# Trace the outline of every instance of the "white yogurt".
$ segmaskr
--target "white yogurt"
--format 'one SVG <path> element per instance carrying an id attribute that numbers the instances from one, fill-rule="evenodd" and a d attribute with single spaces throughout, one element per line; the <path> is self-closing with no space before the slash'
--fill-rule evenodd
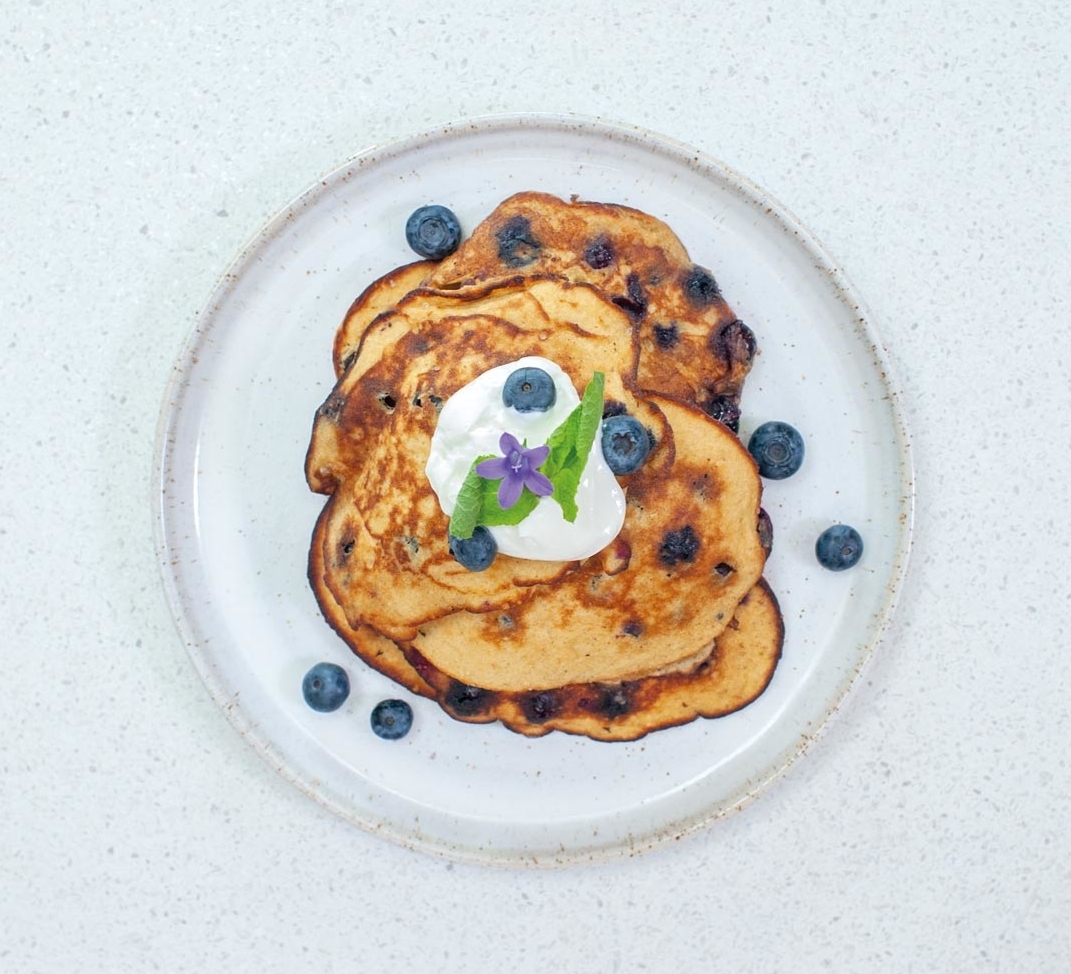
<path id="1" fill-rule="evenodd" d="M 557 364 L 540 357 L 531 356 L 488 370 L 450 397 L 442 406 L 425 471 L 445 514 L 451 515 L 461 487 L 476 456 L 500 454 L 499 441 L 503 432 L 510 432 L 530 449 L 542 445 L 581 401 L 569 377 Z M 551 497 L 541 498 L 532 513 L 517 525 L 488 527 L 501 553 L 534 560 L 578 560 L 594 555 L 619 534 L 625 518 L 625 495 L 602 455 L 601 436 L 596 435 L 575 498 L 579 513 L 573 523 L 566 521 L 559 504 Z M 509 375 L 518 368 L 535 366 L 550 374 L 556 388 L 556 401 L 548 411 L 523 413 L 502 403 L 502 390 Z"/>

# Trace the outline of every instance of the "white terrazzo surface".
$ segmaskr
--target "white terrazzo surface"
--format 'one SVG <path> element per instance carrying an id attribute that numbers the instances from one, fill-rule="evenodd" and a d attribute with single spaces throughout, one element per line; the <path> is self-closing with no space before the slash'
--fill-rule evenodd
<path id="1" fill-rule="evenodd" d="M 1060 972 L 1071 960 L 1071 744 L 1071 525 L 1065 507 L 1071 475 L 1071 310 L 1067 270 L 1071 249 L 1071 28 L 1062 3 L 841 3 L 516 4 L 493 17 L 420 3 L 154 4 L 119 0 L 10 0 L 0 26 L 0 555 L 0 644 L 5 676 L 0 718 L 0 971 L 465 971 Z M 410 852 L 357 830 L 290 787 L 243 743 L 204 691 L 177 637 L 158 582 L 150 512 L 151 457 L 160 399 L 179 348 L 220 272 L 243 243 L 299 190 L 359 150 L 460 116 L 533 110 L 584 113 L 638 124 L 694 145 L 762 184 L 817 234 L 871 304 L 902 384 L 914 434 L 919 501 L 913 562 L 893 631 L 828 730 L 788 774 L 746 809 L 700 834 L 636 858 L 542 872 L 483 869 Z"/>

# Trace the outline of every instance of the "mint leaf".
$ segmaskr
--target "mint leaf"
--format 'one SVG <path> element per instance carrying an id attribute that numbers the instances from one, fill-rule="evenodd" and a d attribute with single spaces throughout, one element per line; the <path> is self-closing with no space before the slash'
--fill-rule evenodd
<path id="1" fill-rule="evenodd" d="M 483 480 L 475 471 L 476 465 L 488 457 L 478 457 L 472 464 L 460 489 L 450 521 L 449 532 L 452 536 L 462 539 L 470 538 L 479 522 L 483 498 Z"/>
<path id="2" fill-rule="evenodd" d="M 586 462 L 602 419 L 605 376 L 600 372 L 595 372 L 584 393 L 580 407 L 580 415 L 576 437 L 576 453 L 581 462 L 581 471 Z"/>
<path id="3" fill-rule="evenodd" d="M 585 391 L 581 402 L 552 434 L 548 441 L 551 452 L 540 470 L 554 483 L 553 497 L 561 507 L 565 520 L 571 523 L 579 516 L 575 496 L 602 418 L 604 387 L 604 373 L 595 372 Z"/>
<path id="4" fill-rule="evenodd" d="M 481 509 L 479 523 L 488 526 L 517 525 L 534 510 L 540 498 L 525 487 L 517 502 L 511 508 L 503 509 L 498 502 L 497 497 L 500 481 L 481 478 L 482 484 Z"/>

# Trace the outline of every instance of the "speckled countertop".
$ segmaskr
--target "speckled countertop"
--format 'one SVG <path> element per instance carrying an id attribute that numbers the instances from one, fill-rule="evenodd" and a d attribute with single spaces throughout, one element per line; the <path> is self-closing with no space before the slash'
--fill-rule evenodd
<path id="1" fill-rule="evenodd" d="M 465 970 L 1061 972 L 1071 956 L 1069 806 L 1071 527 L 1063 507 L 1071 474 L 1071 336 L 1066 264 L 1071 253 L 1071 31 L 1060 3 L 620 3 L 590 10 L 553 0 L 489 16 L 413 2 L 150 5 L 133 1 L 16 0 L 0 29 L 0 186 L 4 198 L 0 256 L 0 624 L 5 693 L 0 713 L 0 970 L 21 972 Z M 788 206 L 823 242 L 874 309 L 910 415 L 919 494 L 913 560 L 891 632 L 828 729 L 800 762 L 742 812 L 678 842 L 630 859 L 541 871 L 482 868 L 409 851 L 356 829 L 295 790 L 244 744 L 206 693 L 177 636 L 159 582 L 152 533 L 151 472 L 158 411 L 175 358 L 218 276 L 243 243 L 308 183 L 362 149 L 463 116 L 526 111 L 575 112 L 637 124 L 695 146 L 752 178 Z"/>

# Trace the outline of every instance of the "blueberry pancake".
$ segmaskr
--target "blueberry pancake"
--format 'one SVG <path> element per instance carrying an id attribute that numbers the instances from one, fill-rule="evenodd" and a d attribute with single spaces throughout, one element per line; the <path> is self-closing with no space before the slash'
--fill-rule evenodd
<path id="1" fill-rule="evenodd" d="M 695 404 L 735 430 L 741 389 L 756 350 L 754 335 L 728 306 L 712 273 L 692 261 L 680 240 L 662 221 L 640 211 L 619 205 L 563 200 L 545 193 L 523 192 L 507 198 L 477 227 L 457 251 L 436 266 L 425 283 L 436 288 L 463 288 L 522 275 L 553 274 L 595 285 L 628 313 L 637 324 L 641 350 L 638 375 L 639 387 Z"/>
<path id="2" fill-rule="evenodd" d="M 633 741 L 651 732 L 705 718 L 722 716 L 747 706 L 766 689 L 779 659 L 783 640 L 783 627 L 776 600 L 765 581 L 760 581 L 740 602 L 732 621 L 701 658 L 688 670 L 644 677 L 631 681 L 567 685 L 553 690 L 506 692 L 474 687 L 451 678 L 411 649 L 403 651 L 396 643 L 367 626 L 351 627 L 345 613 L 321 583 L 324 571 L 322 525 L 317 527 L 310 550 L 309 577 L 314 588 L 325 595 L 320 602 L 326 620 L 357 656 L 374 669 L 414 693 L 435 700 L 453 719 L 473 723 L 502 722 L 509 730 L 535 738 L 555 730 L 603 741 Z"/>
<path id="3" fill-rule="evenodd" d="M 528 599 L 534 584 L 556 582 L 578 567 L 575 562 L 500 558 L 487 571 L 471 572 L 452 558 L 447 546 L 449 521 L 424 473 L 441 403 L 484 371 L 536 351 L 555 360 L 570 376 L 588 376 L 604 368 L 608 397 L 642 419 L 657 440 L 667 438 L 660 411 L 639 398 L 631 387 L 635 361 L 633 334 L 623 313 L 587 286 L 547 279 L 524 290 L 503 288 L 467 305 L 454 297 L 415 292 L 375 323 L 361 344 L 361 351 L 317 415 L 307 462 L 307 477 L 314 489 L 333 495 L 321 515 L 327 556 L 324 582 L 355 625 L 368 624 L 393 639 L 413 638 L 421 624 L 460 609 L 482 614 Z"/>
<path id="4" fill-rule="evenodd" d="M 527 598 L 503 611 L 451 613 L 421 625 L 417 634 L 406 643 L 442 671 L 463 682 L 487 689 L 530 690 L 597 681 L 633 679 L 692 656 L 727 626 L 738 604 L 760 579 L 766 559 L 758 530 L 761 485 L 754 461 L 736 437 L 700 411 L 665 397 L 651 396 L 647 400 L 661 410 L 668 420 L 673 446 L 672 462 L 664 463 L 655 458 L 628 477 L 627 512 L 623 529 L 612 546 L 552 583 L 533 586 Z"/>
<path id="5" fill-rule="evenodd" d="M 784 630 L 777 601 L 761 576 L 771 541 L 756 464 L 736 436 L 740 394 L 755 352 L 754 335 L 733 315 L 711 273 L 693 262 L 677 236 L 659 219 L 627 207 L 521 192 L 501 203 L 451 256 L 404 265 L 378 278 L 353 302 L 334 338 L 335 387 L 316 414 L 305 467 L 310 489 L 328 496 L 313 533 L 307 576 L 326 619 L 360 659 L 412 692 L 435 700 L 449 715 L 466 722 L 497 722 L 533 738 L 555 730 L 606 741 L 633 740 L 651 731 L 738 710 L 764 691 L 780 656 Z M 539 361 L 561 375 L 565 416 L 598 376 L 599 397 L 568 437 L 585 425 L 593 438 L 573 450 L 575 482 L 595 483 L 591 459 L 610 465 L 609 483 L 589 492 L 596 506 L 616 505 L 621 518 L 597 544 L 571 554 L 490 549 L 482 562 L 454 534 L 451 504 L 433 472 L 445 441 L 449 476 L 500 478 L 499 503 L 510 507 L 522 490 L 559 491 L 539 470 L 562 476 L 563 463 L 540 468 L 550 443 L 568 424 L 527 427 L 538 439 L 508 438 L 519 411 L 550 408 L 501 389 L 494 425 L 460 410 L 473 390 L 498 373 L 524 378 Z M 541 545 L 549 496 L 529 498 L 524 544 Z M 557 514 L 561 532 L 575 536 L 582 521 Z M 485 439 L 494 431 L 504 455 L 491 458 Z M 475 451 L 472 429 L 486 437 Z"/>

